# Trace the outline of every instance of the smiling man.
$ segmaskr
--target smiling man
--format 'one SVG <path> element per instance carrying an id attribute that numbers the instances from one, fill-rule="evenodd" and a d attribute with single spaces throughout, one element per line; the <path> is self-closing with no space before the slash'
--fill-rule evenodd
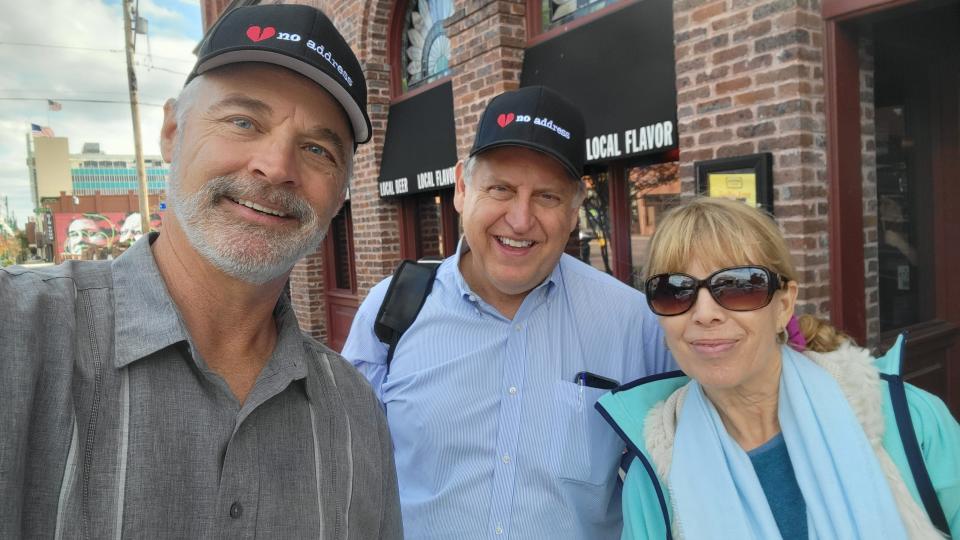
<path id="1" fill-rule="evenodd" d="M 597 398 L 617 384 L 674 367 L 657 322 L 639 292 L 563 253 L 586 190 L 580 180 L 584 163 L 584 120 L 577 109 L 554 91 L 543 87 L 527 87 L 495 97 L 483 113 L 469 158 L 457 167 L 455 202 L 465 230 L 456 254 L 441 263 L 422 311 L 397 344 L 389 364 L 387 346 L 376 338 L 373 325 L 391 280 L 375 285 L 359 310 L 342 353 L 368 377 L 383 402 L 394 441 L 405 535 L 408 539 L 511 538 L 619 539 L 622 520 L 617 470 L 625 446 L 594 409 Z"/>
<path id="2" fill-rule="evenodd" d="M 167 102 L 161 137 L 162 154 L 172 165 L 162 233 L 146 235 L 115 261 L 77 262 L 42 271 L 14 267 L 0 270 L 0 502 L 0 538 L 69 537 L 100 538 L 256 538 L 393 539 L 403 537 L 389 433 L 381 407 L 364 378 L 337 354 L 302 334 L 283 287 L 295 262 L 318 246 L 347 189 L 356 145 L 369 139 L 365 81 L 356 57 L 325 15 L 309 6 L 270 5 L 238 8 L 224 15 L 203 42 L 197 64 L 178 100 Z"/>

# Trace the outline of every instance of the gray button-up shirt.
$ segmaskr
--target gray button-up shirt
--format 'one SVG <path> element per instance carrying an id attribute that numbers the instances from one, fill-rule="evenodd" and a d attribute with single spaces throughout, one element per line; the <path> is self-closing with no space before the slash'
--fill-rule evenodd
<path id="1" fill-rule="evenodd" d="M 156 266 L 146 237 L 115 262 L 73 262 L 40 271 L 17 268 L 0 269 L 0 538 L 33 537 L 143 538 L 166 537 L 293 538 L 401 538 L 396 482 L 388 432 L 378 403 L 363 379 L 335 353 L 302 334 L 289 304 L 282 298 L 273 312 L 279 333 L 275 351 L 241 407 L 222 378 L 212 371 L 194 347 Z"/>

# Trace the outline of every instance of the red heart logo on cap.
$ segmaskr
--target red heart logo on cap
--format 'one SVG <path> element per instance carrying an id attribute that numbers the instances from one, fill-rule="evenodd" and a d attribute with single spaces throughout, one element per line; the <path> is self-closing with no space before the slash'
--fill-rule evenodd
<path id="1" fill-rule="evenodd" d="M 500 127 L 502 128 L 506 126 L 512 122 L 515 118 L 515 113 L 510 113 L 508 114 L 499 114 L 497 121 Z"/>
<path id="2" fill-rule="evenodd" d="M 277 33 L 274 27 L 266 27 L 262 29 L 260 26 L 253 25 L 247 29 L 246 34 L 249 39 L 255 42 L 263 41 L 272 37 Z"/>

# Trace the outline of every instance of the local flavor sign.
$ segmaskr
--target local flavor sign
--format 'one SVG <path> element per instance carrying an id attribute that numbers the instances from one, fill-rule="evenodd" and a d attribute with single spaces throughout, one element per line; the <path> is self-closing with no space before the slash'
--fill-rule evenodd
<path id="1" fill-rule="evenodd" d="M 455 182 L 455 165 L 449 167 L 432 171 L 425 171 L 417 173 L 412 181 L 406 176 L 390 180 L 381 180 L 379 184 L 380 197 L 384 197 L 402 195 L 413 192 L 428 191 L 447 186 L 452 186 Z"/>
<path id="2" fill-rule="evenodd" d="M 455 166 L 457 162 L 456 139 L 453 112 L 452 84 L 448 82 L 390 105 L 378 183 L 380 197 L 394 197 L 449 188 L 455 184 Z"/>
<path id="3" fill-rule="evenodd" d="M 586 150 L 587 161 L 607 160 L 672 148 L 675 143 L 675 136 L 674 123 L 670 121 L 664 121 L 653 124 L 636 128 L 627 129 L 621 132 L 616 132 L 587 137 Z"/>
<path id="4" fill-rule="evenodd" d="M 585 120 L 585 156 L 587 164 L 598 164 L 644 156 L 664 155 L 678 147 L 676 77 L 674 55 L 673 8 L 671 0 L 645 0 L 634 2 L 617 2 L 595 19 L 528 47 L 525 51 L 520 86 L 542 85 L 553 88 L 579 108 Z"/>

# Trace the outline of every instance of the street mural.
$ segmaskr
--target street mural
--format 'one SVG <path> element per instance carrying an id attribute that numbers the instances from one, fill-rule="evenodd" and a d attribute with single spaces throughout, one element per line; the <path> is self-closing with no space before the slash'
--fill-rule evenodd
<path id="1" fill-rule="evenodd" d="M 71 257 L 89 259 L 106 259 L 120 254 L 134 242 L 142 236 L 140 213 L 107 212 L 105 213 L 54 213 L 53 217 L 57 252 Z M 160 214 L 151 214 L 151 229 L 158 230 L 160 226 Z"/>

